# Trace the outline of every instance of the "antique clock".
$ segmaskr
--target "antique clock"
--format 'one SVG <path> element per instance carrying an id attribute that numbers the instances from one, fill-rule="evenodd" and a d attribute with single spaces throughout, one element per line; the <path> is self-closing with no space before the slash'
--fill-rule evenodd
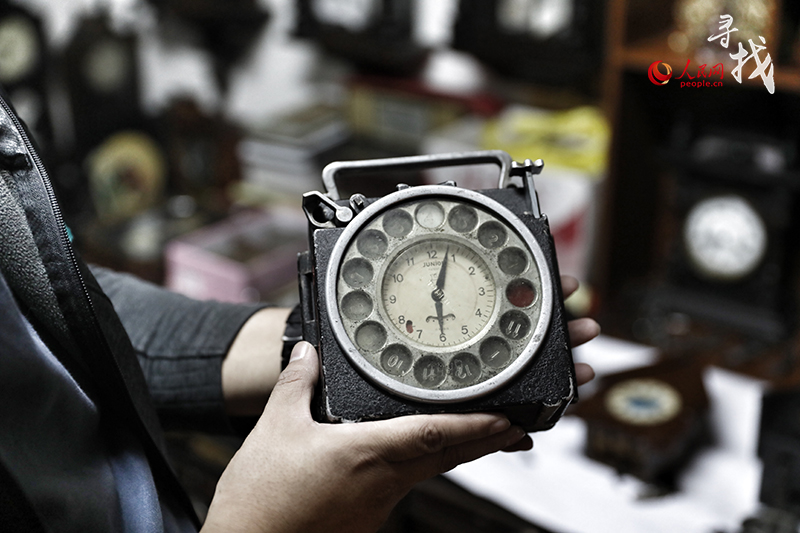
<path id="1" fill-rule="evenodd" d="M 415 43 L 412 36 L 414 10 L 413 3 L 402 0 L 297 0 L 297 24 L 295 32 L 298 37 L 311 38 L 321 45 L 326 51 L 351 61 L 360 68 L 373 72 L 407 75 L 414 73 L 422 66 L 427 56 L 427 51 Z"/>
<path id="2" fill-rule="evenodd" d="M 605 376 L 599 382 L 597 392 L 577 405 L 573 413 L 585 420 L 587 424 L 586 454 L 591 458 L 609 465 L 623 473 L 628 473 L 654 485 L 670 488 L 677 473 L 707 436 L 708 428 L 707 416 L 708 400 L 702 378 L 702 366 L 688 359 L 671 359 L 654 365 Z"/>
<path id="3" fill-rule="evenodd" d="M 212 58 L 217 81 L 224 94 L 228 90 L 230 73 L 246 56 L 262 32 L 270 16 L 263 3 L 256 0 L 229 0 L 222 2 L 211 0 L 148 0 L 158 10 L 160 27 L 167 38 L 177 36 L 181 39 L 188 39 L 200 42 Z"/>
<path id="4" fill-rule="evenodd" d="M 540 212 L 532 178 L 542 170 L 542 161 L 515 164 L 505 152 L 489 151 L 332 163 L 322 171 L 327 193 L 311 192 L 304 195 L 303 206 L 310 223 L 310 251 L 300 256 L 300 279 L 305 338 L 317 346 L 321 360 L 321 385 L 316 398 L 318 417 L 327 421 L 361 421 L 415 413 L 501 411 L 529 431 L 548 429 L 558 420 L 577 393 L 555 254 L 546 216 Z M 475 191 L 459 188 L 453 183 L 411 187 L 404 185 L 384 197 L 368 199 L 357 193 L 348 200 L 339 199 L 336 178 L 367 172 L 380 172 L 496 162 L 501 169 L 498 189 Z"/>
<path id="5" fill-rule="evenodd" d="M 500 73 L 517 79 L 554 86 L 591 88 L 602 63 L 602 35 L 603 3 L 589 0 L 460 0 L 453 35 L 453 47 L 470 53 Z"/>
<path id="6" fill-rule="evenodd" d="M 4 3 L 0 8 L 0 83 L 7 93 L 11 102 L 20 116 L 32 130 L 38 143 L 46 143 L 51 140 L 51 135 L 47 100 L 46 71 L 48 54 L 41 20 L 23 7 Z"/>
<path id="7" fill-rule="evenodd" d="M 140 129 L 146 121 L 140 107 L 139 76 L 135 35 L 122 35 L 113 31 L 106 16 L 99 16 L 81 21 L 74 37 L 65 50 L 62 67 L 68 90 L 72 116 L 74 121 L 75 147 L 79 160 L 114 132 L 124 129 Z"/>
<path id="8" fill-rule="evenodd" d="M 161 129 L 165 136 L 165 146 L 169 162 L 169 177 L 168 194 L 173 195 L 190 195 L 195 199 L 201 208 L 213 213 L 224 213 L 229 207 L 230 202 L 227 192 L 229 186 L 241 178 L 241 163 L 238 156 L 237 149 L 241 136 L 239 129 L 219 115 L 206 115 L 198 106 L 194 100 L 184 98 L 173 100 L 161 121 Z"/>
<path id="9" fill-rule="evenodd" d="M 661 281 L 648 298 L 648 313 L 654 317 L 680 313 L 717 329 L 722 328 L 762 342 L 775 342 L 787 338 L 794 327 L 793 274 L 796 268 L 797 203 L 796 174 L 791 169 L 791 148 L 785 143 L 768 138 L 726 130 L 700 131 L 675 149 L 675 171 L 668 180 L 669 198 L 662 207 L 661 225 L 663 266 L 659 275 Z"/>

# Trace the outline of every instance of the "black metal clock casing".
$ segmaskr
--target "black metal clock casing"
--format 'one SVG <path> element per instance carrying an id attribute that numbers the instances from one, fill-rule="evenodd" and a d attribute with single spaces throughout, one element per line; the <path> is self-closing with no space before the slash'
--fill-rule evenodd
<path id="1" fill-rule="evenodd" d="M 793 280 L 797 269 L 797 175 L 789 142 L 734 131 L 711 129 L 684 133 L 680 126 L 673 142 L 677 171 L 667 179 L 666 188 L 671 190 L 670 199 L 662 208 L 663 264 L 662 285 L 652 292 L 648 305 L 654 314 L 683 313 L 693 318 L 767 342 L 776 342 L 788 338 L 796 327 Z"/>
<path id="2" fill-rule="evenodd" d="M 505 152 L 490 151 L 333 163 L 322 172 L 328 193 L 307 192 L 302 203 L 309 219 L 309 251 L 300 255 L 299 266 L 304 339 L 317 346 L 321 363 L 320 383 L 314 400 L 317 419 L 328 422 L 365 421 L 418 413 L 500 411 L 530 432 L 552 428 L 576 395 L 576 384 L 553 240 L 546 217 L 540 213 L 532 178 L 543 168 L 541 162 L 513 163 Z M 402 170 L 496 162 L 501 168 L 500 188 L 480 191 L 463 190 L 452 183 L 413 187 L 399 185 L 397 191 L 371 200 L 357 194 L 346 200 L 339 199 L 334 178 L 365 171 Z"/>

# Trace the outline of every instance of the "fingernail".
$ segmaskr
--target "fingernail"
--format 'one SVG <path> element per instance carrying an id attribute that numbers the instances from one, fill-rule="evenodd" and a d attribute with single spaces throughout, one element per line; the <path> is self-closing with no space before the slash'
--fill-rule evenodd
<path id="1" fill-rule="evenodd" d="M 505 418 L 500 418 L 493 423 L 490 427 L 490 434 L 494 434 L 499 433 L 506 430 L 511 425 L 509 420 Z"/>
<path id="2" fill-rule="evenodd" d="M 523 438 L 527 434 L 520 426 L 515 426 L 509 431 L 508 444 L 509 445 L 513 444 L 517 442 Z"/>
<path id="3" fill-rule="evenodd" d="M 290 362 L 292 362 L 300 360 L 310 353 L 311 345 L 306 342 L 298 342 L 293 349 L 290 356 Z"/>

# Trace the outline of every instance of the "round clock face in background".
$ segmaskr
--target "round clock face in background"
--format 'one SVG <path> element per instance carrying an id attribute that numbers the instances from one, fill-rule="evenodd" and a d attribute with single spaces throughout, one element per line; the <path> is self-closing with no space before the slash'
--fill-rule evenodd
<path id="1" fill-rule="evenodd" d="M 352 32 L 362 32 L 367 28 L 377 14 L 377 10 L 381 7 L 378 0 L 312 0 L 311 7 L 314 14 L 319 21 L 328 24 L 342 27 Z"/>
<path id="2" fill-rule="evenodd" d="M 457 401 L 484 394 L 514 376 L 534 356 L 549 323 L 552 303 L 552 280 L 538 244 L 517 218 L 502 206 L 472 191 L 446 194 L 419 194 L 413 189 L 393 194 L 372 205 L 353 221 L 335 247 L 329 267 L 329 314 L 339 341 L 352 362 L 382 387 L 413 399 L 433 401 Z M 389 199 L 403 193 L 410 197 L 402 202 Z M 439 186 L 437 190 L 453 189 Z"/>
<path id="3" fill-rule="evenodd" d="M 93 89 L 102 93 L 110 93 L 118 90 L 128 81 L 133 66 L 125 45 L 113 39 L 105 39 L 95 44 L 89 51 L 85 58 L 83 66 L 83 73 Z"/>
<path id="4" fill-rule="evenodd" d="M 7 84 L 15 83 L 29 74 L 37 65 L 41 52 L 36 29 L 32 21 L 20 15 L 12 15 L 0 21 L 0 83 Z"/>
<path id="5" fill-rule="evenodd" d="M 682 400 L 679 392 L 671 385 L 661 380 L 648 378 L 624 380 L 610 388 L 605 397 L 605 403 L 606 409 L 612 416 L 620 421 L 637 426 L 652 426 L 668 422 L 677 416 L 682 407 Z"/>
<path id="6" fill-rule="evenodd" d="M 752 206 L 742 197 L 734 195 L 711 197 L 698 203 L 689 211 L 684 227 L 684 242 L 688 256 L 694 268 L 703 276 L 724 281 L 737 281 L 752 273 L 760 264 L 766 252 L 768 238 L 766 227 L 762 219 Z"/>

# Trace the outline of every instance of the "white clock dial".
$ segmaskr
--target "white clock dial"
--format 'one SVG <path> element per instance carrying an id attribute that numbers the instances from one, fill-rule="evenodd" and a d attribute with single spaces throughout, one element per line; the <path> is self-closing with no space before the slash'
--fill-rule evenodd
<path id="1" fill-rule="evenodd" d="M 625 381 L 616 384 L 606 393 L 605 404 L 607 411 L 614 417 L 623 422 L 639 426 L 653 426 L 667 422 L 677 416 L 682 407 L 682 399 L 677 390 L 666 382 L 660 380 L 639 378 Z"/>
<path id="2" fill-rule="evenodd" d="M 30 73 L 36 66 L 41 52 L 36 30 L 32 21 L 20 15 L 14 15 L 0 21 L 0 82 L 6 84 L 15 83 Z"/>
<path id="3" fill-rule="evenodd" d="M 485 206 L 493 201 L 477 193 L 441 186 L 432 186 L 394 193 L 401 201 L 390 202 L 392 195 L 372 205 L 351 222 L 333 252 L 329 272 L 336 286 L 329 294 L 336 302 L 332 313 L 341 324 L 339 343 L 357 366 L 384 387 L 407 396 L 432 400 L 471 398 L 507 380 L 525 365 L 545 336 L 552 304 L 552 281 L 547 272 L 539 267 L 544 264 L 543 254 L 529 231 L 498 203 L 491 210 Z M 424 194 L 428 189 L 438 191 L 436 195 Z"/>
<path id="4" fill-rule="evenodd" d="M 419 242 L 403 250 L 390 263 L 383 278 L 381 295 L 386 313 L 391 322 L 409 342 L 434 347 L 454 346 L 466 342 L 483 330 L 493 313 L 495 305 L 495 291 L 493 275 L 481 257 L 468 245 L 446 239 L 431 239 Z"/>
<path id="5" fill-rule="evenodd" d="M 377 10 L 380 6 L 378 0 L 313 0 L 311 4 L 312 10 L 317 19 L 324 23 L 332 25 L 340 26 L 352 32 L 360 32 L 365 30 L 376 14 Z"/>
<path id="6" fill-rule="evenodd" d="M 735 195 L 713 197 L 702 201 L 693 207 L 687 217 L 684 229 L 684 241 L 688 255 L 693 265 L 704 276 L 725 281 L 736 281 L 753 272 L 761 262 L 766 252 L 768 236 L 765 224 L 753 207 L 744 199 Z"/>

